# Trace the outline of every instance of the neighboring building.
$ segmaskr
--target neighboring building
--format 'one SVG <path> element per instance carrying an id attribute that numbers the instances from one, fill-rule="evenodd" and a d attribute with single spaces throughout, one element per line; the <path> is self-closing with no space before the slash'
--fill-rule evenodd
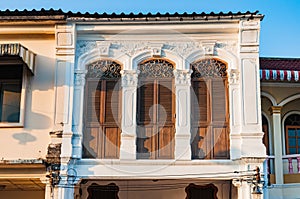
<path id="1" fill-rule="evenodd" d="M 0 141 L 1 162 L 0 167 L 0 196 L 6 198 L 131 198 L 193 198 L 198 197 L 226 199 L 233 198 L 246 199 L 251 197 L 252 188 L 258 192 L 259 178 L 254 168 L 262 167 L 267 154 L 262 141 L 263 135 L 261 119 L 259 65 L 259 39 L 261 14 L 248 12 L 244 13 L 176 14 L 86 14 L 47 10 L 33 11 L 0 11 L 1 118 Z"/>
<path id="2" fill-rule="evenodd" d="M 280 199 L 293 198 L 299 198 L 300 188 L 300 124 L 300 59 L 286 58 L 260 58 L 261 93 L 262 99 L 261 103 L 262 107 L 262 126 L 265 133 L 264 142 L 266 146 L 269 157 L 266 166 L 266 170 L 268 170 L 270 174 L 269 178 L 271 185 L 265 188 L 266 198 L 276 198 Z"/>

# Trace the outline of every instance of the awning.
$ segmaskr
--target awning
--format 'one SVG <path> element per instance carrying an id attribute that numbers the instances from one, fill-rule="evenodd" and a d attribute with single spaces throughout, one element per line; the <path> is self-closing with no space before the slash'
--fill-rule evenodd
<path id="1" fill-rule="evenodd" d="M 260 79 L 262 80 L 277 81 L 281 81 L 300 82 L 299 75 L 300 77 L 300 71 L 292 70 L 277 70 L 261 69 L 260 72 Z"/>
<path id="2" fill-rule="evenodd" d="M 35 63 L 35 56 L 37 55 L 25 47 L 18 43 L 11 43 L 9 44 L 0 44 L 0 56 L 19 56 L 27 67 L 30 72 L 34 75 Z"/>

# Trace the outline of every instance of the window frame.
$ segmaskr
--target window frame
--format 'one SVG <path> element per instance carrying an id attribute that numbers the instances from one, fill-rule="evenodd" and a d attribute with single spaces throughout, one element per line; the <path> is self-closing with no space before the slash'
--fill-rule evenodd
<path id="1" fill-rule="evenodd" d="M 121 83 L 122 77 L 109 77 L 99 76 L 94 74 L 90 77 L 86 74 L 85 84 L 84 89 L 85 96 L 83 101 L 84 107 L 83 115 L 85 119 L 83 121 L 84 124 L 83 129 L 83 133 L 87 135 L 83 135 L 83 141 L 82 145 L 86 144 L 85 143 L 85 136 L 88 136 L 87 132 L 89 128 L 98 128 L 98 129 L 95 147 L 95 155 L 86 153 L 86 149 L 82 148 L 82 154 L 83 152 L 82 158 L 85 159 L 116 159 L 120 159 L 120 150 L 122 127 L 121 123 L 122 115 L 122 89 Z M 118 116 L 117 121 L 111 122 L 105 121 L 106 117 L 106 112 L 107 88 L 107 82 L 115 82 L 115 84 L 119 86 L 118 95 Z M 99 95 L 99 118 L 95 118 L 99 121 L 98 122 L 92 121 L 88 121 L 88 105 L 89 89 L 89 85 L 91 82 L 95 82 L 99 85 L 100 82 Z M 105 146 L 107 137 L 105 133 L 104 129 L 113 127 L 112 128 L 118 127 L 118 131 L 117 142 L 116 140 L 118 150 L 116 152 L 116 156 L 106 156 Z M 99 62 L 107 62 L 111 61 L 111 62 L 119 65 L 122 70 L 122 65 L 118 61 L 114 60 L 106 59 L 100 59 L 88 65 L 96 64 Z M 96 85 L 96 90 L 98 89 Z M 93 105 L 94 109 L 96 107 Z"/>
<path id="2" fill-rule="evenodd" d="M 290 149 L 289 140 L 290 136 L 288 134 L 288 130 L 290 129 L 294 129 L 298 131 L 300 131 L 300 125 L 285 125 L 285 138 L 286 150 L 286 154 L 289 155 L 299 154 L 300 152 L 300 144 L 298 144 L 298 139 L 300 139 L 300 136 L 297 136 L 297 131 L 295 136 L 291 136 L 294 137 L 295 137 L 296 141 L 296 146 L 292 148 L 295 148 L 296 149 L 296 153 L 290 153 Z"/>
<path id="3" fill-rule="evenodd" d="M 136 122 L 137 126 L 136 151 L 136 159 L 139 160 L 169 160 L 175 158 L 175 142 L 176 120 L 176 106 L 175 83 L 175 77 L 173 73 L 176 66 L 173 62 L 167 59 L 161 58 L 157 58 L 153 57 L 140 62 L 139 65 L 139 70 L 143 70 L 140 67 L 144 64 L 150 62 L 165 62 L 173 67 L 168 71 L 170 76 L 161 77 L 159 73 L 149 73 L 147 76 L 139 74 L 138 78 L 137 99 L 136 106 L 137 104 Z M 168 89 L 168 86 L 163 86 L 168 83 L 171 83 L 171 111 L 172 113 L 169 121 L 163 125 L 160 123 L 158 110 L 156 108 L 153 114 L 155 123 L 148 123 L 149 121 L 140 121 L 141 113 L 141 93 L 140 93 L 142 85 L 146 85 L 148 84 L 153 86 L 153 102 L 151 106 L 156 105 L 154 103 L 158 102 L 161 96 L 159 95 L 160 93 L 159 86 L 161 85 Z M 151 127 L 151 137 L 149 137 L 149 143 L 151 144 L 149 152 L 145 153 L 142 153 L 138 150 L 146 145 L 144 144 L 140 145 L 141 142 L 139 136 L 141 135 L 138 128 L 142 128 L 148 125 L 152 126 Z M 160 147 L 160 137 L 163 133 L 163 127 L 167 127 L 171 128 L 171 132 L 170 136 L 171 138 L 169 144 L 171 149 L 171 153 L 166 155 L 162 155 L 161 153 L 166 146 Z M 156 132 L 157 129 L 160 132 Z M 145 154 L 149 153 L 149 155 L 145 155 Z M 145 71 L 146 73 L 150 71 Z"/>
<path id="4" fill-rule="evenodd" d="M 201 117 L 199 114 L 199 118 L 196 122 L 193 117 L 193 111 L 195 111 L 193 108 L 195 101 L 198 96 L 191 94 L 191 101 L 190 99 L 191 107 L 191 133 L 193 137 L 191 141 L 191 160 L 211 159 L 209 160 L 218 159 L 230 159 L 230 128 L 229 91 L 229 87 L 228 76 L 227 71 L 228 67 L 227 63 L 223 61 L 216 58 L 205 58 L 191 63 L 190 67 L 193 73 L 197 71 L 193 69 L 193 64 L 197 64 L 198 62 L 205 61 L 214 60 L 215 62 L 219 62 L 225 66 L 226 70 L 225 72 L 218 69 L 214 72 L 218 72 L 222 76 L 215 76 L 216 73 L 212 74 L 206 75 L 204 69 L 203 77 L 202 75 L 199 77 L 192 74 L 191 81 L 191 87 L 190 92 L 194 94 L 195 90 L 194 84 L 195 86 L 197 82 L 203 82 L 206 87 L 206 121 L 201 121 Z M 225 99 L 224 116 L 224 121 L 220 121 L 214 118 L 214 101 L 213 99 L 215 90 L 213 87 L 214 82 L 220 81 L 221 79 L 225 89 L 224 95 Z M 218 155 L 218 150 L 215 151 L 215 146 L 221 141 L 220 139 L 221 133 L 226 139 L 226 145 L 222 146 L 226 148 L 226 156 Z M 223 128 L 224 133 L 221 132 L 216 141 L 214 131 L 213 130 Z M 200 156 L 196 151 L 200 149 Z M 205 141 L 203 138 L 203 133 L 206 137 Z M 203 145 L 203 148 L 200 148 L 199 145 Z M 207 134 L 212 136 L 207 137 Z M 198 101 L 196 104 L 200 105 Z M 200 110 L 200 106 L 197 108 Z"/>
<path id="5" fill-rule="evenodd" d="M 4 65 L 8 66 L 11 65 L 20 65 L 18 66 L 22 67 L 22 76 L 21 85 L 22 83 L 21 90 L 20 105 L 19 122 L 1 122 L 0 120 L 0 128 L 11 127 L 24 127 L 25 117 L 25 108 L 26 98 L 27 84 L 28 78 L 27 71 L 27 67 L 23 64 L 16 62 L 17 60 L 16 58 L 16 60 L 9 63 L 3 62 L 4 61 L 0 60 L 0 67 Z"/>

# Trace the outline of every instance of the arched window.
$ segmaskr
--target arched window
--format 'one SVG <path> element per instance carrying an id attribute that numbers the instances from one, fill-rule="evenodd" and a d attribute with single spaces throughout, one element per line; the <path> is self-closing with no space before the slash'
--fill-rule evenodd
<path id="1" fill-rule="evenodd" d="M 137 158 L 142 159 L 170 159 L 174 157 L 174 145 L 175 115 L 175 97 L 173 93 L 174 87 L 173 64 L 167 60 L 161 59 L 150 59 L 152 60 L 147 60 L 139 64 L 139 70 L 140 70 L 137 97 L 137 121 L 138 125 L 137 132 Z"/>
<path id="2" fill-rule="evenodd" d="M 191 145 L 192 151 L 192 159 L 229 159 L 229 132 L 228 93 L 226 64 L 216 59 L 205 59 L 190 64 L 193 71 L 192 76 L 191 107 L 191 111 L 192 115 L 191 119 L 192 127 L 192 141 Z"/>
<path id="3" fill-rule="evenodd" d="M 285 129 L 286 147 L 286 154 L 299 154 L 300 152 L 300 115 L 298 114 L 293 114 L 289 116 L 288 116 L 285 121 L 284 123 Z"/>
<path id="4" fill-rule="evenodd" d="M 120 72 L 121 68 L 120 64 L 110 60 L 100 60 L 88 65 L 86 78 L 85 93 L 85 109 L 83 143 L 83 157 L 88 158 L 107 158 L 112 159 L 119 158 L 120 136 L 121 96 L 121 89 L 119 81 L 121 77 Z"/>
<path id="5" fill-rule="evenodd" d="M 269 148 L 269 131 L 268 122 L 267 118 L 263 115 L 262 116 L 262 129 L 264 133 L 263 140 L 263 142 L 266 148 L 266 151 L 267 155 L 270 155 Z"/>

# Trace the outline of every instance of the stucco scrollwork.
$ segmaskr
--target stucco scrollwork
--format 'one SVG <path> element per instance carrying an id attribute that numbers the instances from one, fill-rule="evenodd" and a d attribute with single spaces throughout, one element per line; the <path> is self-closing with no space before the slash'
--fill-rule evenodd
<path id="1" fill-rule="evenodd" d="M 184 42 L 167 42 L 164 46 L 164 48 L 169 50 L 172 51 L 178 55 L 182 57 L 188 57 L 188 54 L 189 56 L 191 52 L 193 52 L 197 51 L 202 50 L 201 44 L 199 42 L 193 41 L 188 41 Z"/>
<path id="2" fill-rule="evenodd" d="M 146 50 L 149 50 L 150 48 L 149 42 L 139 41 L 138 42 L 134 41 L 117 41 L 112 43 L 112 48 L 117 49 L 117 51 L 122 52 L 120 53 L 126 54 L 131 57 L 139 52 Z"/>

